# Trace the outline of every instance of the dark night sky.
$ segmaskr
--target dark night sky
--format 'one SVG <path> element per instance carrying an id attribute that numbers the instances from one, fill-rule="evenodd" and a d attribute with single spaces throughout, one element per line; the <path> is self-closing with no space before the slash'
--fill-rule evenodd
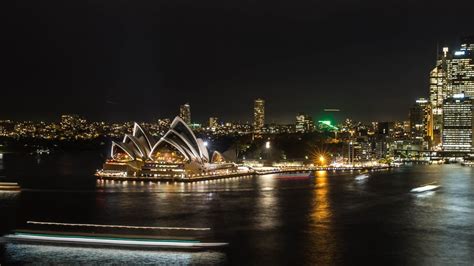
<path id="1" fill-rule="evenodd" d="M 427 96 L 429 72 L 435 61 L 437 43 L 455 45 L 460 36 L 474 33 L 474 1 L 382 1 L 378 0 L 362 1 L 343 0 L 323 1 L 309 1 L 161 0 L 132 1 L 122 0 L 44 0 L 11 1 L 3 11 L 7 20 L 2 61 L 6 75 L 1 81 L 0 119 L 56 119 L 60 113 L 78 113 L 92 120 L 149 120 L 176 115 L 180 103 L 191 102 L 193 120 L 206 121 L 209 116 L 217 116 L 225 120 L 251 120 L 253 98 L 262 97 L 266 99 L 267 121 L 290 122 L 299 110 L 316 116 L 323 108 L 341 108 L 341 115 L 367 121 L 406 119 L 407 109 L 417 96 Z"/>

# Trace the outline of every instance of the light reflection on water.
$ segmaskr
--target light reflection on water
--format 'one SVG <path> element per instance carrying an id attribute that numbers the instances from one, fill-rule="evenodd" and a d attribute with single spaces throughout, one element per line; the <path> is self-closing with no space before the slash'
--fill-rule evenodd
<path id="1" fill-rule="evenodd" d="M 142 265 L 146 264 L 177 265 L 200 265 L 223 264 L 226 262 L 226 254 L 218 252 L 186 252 L 164 251 L 129 250 L 117 249 L 97 248 L 69 247 L 45 245 L 23 244 L 7 244 L 5 247 L 5 255 L 7 260 L 12 264 L 20 263 L 21 264 L 34 264 L 40 262 L 44 265 L 47 264 L 54 265 L 61 264 L 67 261 L 77 264 L 114 265 L 127 264 Z"/>
<path id="2" fill-rule="evenodd" d="M 259 189 L 259 199 L 256 203 L 257 208 L 262 211 L 256 213 L 257 217 L 256 219 L 258 226 L 260 230 L 267 230 L 276 227 L 280 221 L 279 220 L 279 207 L 277 203 L 277 198 L 275 195 L 276 191 L 273 191 L 276 182 L 275 175 L 263 175 L 259 180 L 257 189 Z"/>
<path id="3" fill-rule="evenodd" d="M 314 256 L 310 256 L 308 259 L 314 263 L 318 262 L 328 265 L 334 264 L 335 253 L 337 249 L 335 248 L 336 242 L 334 239 L 336 238 L 336 232 L 334 231 L 332 219 L 333 219 L 333 209 L 331 205 L 329 193 L 330 193 L 329 175 L 327 171 L 317 171 L 315 174 L 315 186 L 313 190 L 313 197 L 310 228 L 310 239 L 312 246 L 325 247 L 314 251 Z M 319 259 L 314 260 L 315 256 Z"/>
<path id="4" fill-rule="evenodd" d="M 74 251 L 70 248 L 50 249 L 26 246 L 8 247 L 6 264 L 12 261 L 21 263 L 31 261 L 27 256 L 33 256 L 41 263 L 47 263 L 58 257 L 56 263 L 71 264 L 77 262 L 66 255 L 76 252 L 91 259 L 82 264 L 142 264 L 159 259 L 172 264 L 219 264 L 228 262 L 235 265 L 273 265 L 286 263 L 303 264 L 343 264 L 414 265 L 472 264 L 474 260 L 474 175 L 474 169 L 457 165 L 419 166 L 397 168 L 390 171 L 371 172 L 369 178 L 360 183 L 353 178 L 359 173 L 317 172 L 313 178 L 302 179 L 280 178 L 270 175 L 190 183 L 116 182 L 97 182 L 93 179 L 93 186 L 74 187 L 91 176 L 80 175 L 76 177 L 50 176 L 39 179 L 35 176 L 28 177 L 34 189 L 22 191 L 16 198 L 10 194 L 0 195 L 0 211 L 3 221 L 9 221 L 7 226 L 3 225 L 3 231 L 16 228 L 15 216 L 20 221 L 30 220 L 85 223 L 153 226 L 212 227 L 212 239 L 231 243 L 229 248 L 219 253 L 200 253 L 120 251 L 116 260 L 112 249 L 102 252 L 92 249 L 83 249 L 90 253 Z M 437 181 L 441 186 L 440 190 L 420 195 L 409 193 L 412 188 Z M 58 188 L 50 187 L 61 180 L 65 186 Z M 34 187 L 33 180 L 44 183 L 42 187 Z M 21 159 L 18 169 L 23 169 L 25 162 Z M 87 158 L 75 161 L 86 162 Z"/>

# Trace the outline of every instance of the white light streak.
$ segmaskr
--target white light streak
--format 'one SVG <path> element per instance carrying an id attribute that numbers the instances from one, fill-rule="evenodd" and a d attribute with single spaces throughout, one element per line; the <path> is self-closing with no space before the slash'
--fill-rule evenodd
<path id="1" fill-rule="evenodd" d="M 177 230 L 198 231 L 208 231 L 212 229 L 210 228 L 201 228 L 179 227 L 160 227 L 142 226 L 138 226 L 116 225 L 112 225 L 90 224 L 81 224 L 65 223 L 51 222 L 31 221 L 27 221 L 27 224 L 46 225 L 70 226 L 83 227 L 87 227 L 108 228 L 116 228 L 135 229 L 156 230 Z"/>
<path id="2" fill-rule="evenodd" d="M 18 235 L 7 235 L 5 238 L 15 240 L 30 240 L 54 242 L 55 241 L 65 243 L 98 244 L 109 244 L 134 246 L 151 247 L 149 246 L 160 247 L 166 246 L 169 247 L 211 247 L 224 246 L 228 243 L 212 243 L 190 242 L 185 242 L 166 240 L 162 241 L 158 240 L 149 240 L 145 241 L 135 240 L 108 239 L 104 239 L 81 237 L 70 237 L 30 235 L 16 234 Z"/>
<path id="3" fill-rule="evenodd" d="M 439 188 L 441 186 L 437 185 L 425 185 L 427 186 L 423 186 L 412 189 L 411 192 L 418 193 L 429 191 L 431 191 Z"/>

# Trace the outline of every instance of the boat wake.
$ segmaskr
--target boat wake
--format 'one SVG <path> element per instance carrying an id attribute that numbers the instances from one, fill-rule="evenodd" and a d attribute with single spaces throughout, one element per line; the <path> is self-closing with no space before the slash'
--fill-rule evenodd
<path id="1" fill-rule="evenodd" d="M 367 174 L 361 174 L 357 176 L 356 175 L 355 180 L 360 181 L 364 180 L 369 178 L 369 175 Z"/>
<path id="2" fill-rule="evenodd" d="M 432 183 L 425 185 L 415 188 L 411 189 L 411 191 L 409 192 L 416 193 L 421 193 L 430 191 L 434 191 L 440 188 L 442 186 L 435 184 L 437 183 Z"/>

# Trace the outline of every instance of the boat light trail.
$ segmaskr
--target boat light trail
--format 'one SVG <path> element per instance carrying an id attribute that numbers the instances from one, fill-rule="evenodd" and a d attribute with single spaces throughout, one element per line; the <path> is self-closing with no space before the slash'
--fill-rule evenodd
<path id="1" fill-rule="evenodd" d="M 432 191 L 437 189 L 441 187 L 438 185 L 426 185 L 424 186 L 418 187 L 411 190 L 411 192 L 415 193 L 419 193 L 428 191 Z"/>
<path id="2" fill-rule="evenodd" d="M 208 231 L 212 229 L 210 228 L 202 228 L 180 227 L 161 227 L 143 226 L 139 226 L 117 225 L 112 225 L 90 224 L 81 224 L 65 223 L 51 222 L 31 221 L 27 221 L 27 224 L 46 225 L 68 226 L 83 227 L 109 228 L 115 228 L 134 229 L 157 230 L 172 230 L 195 231 Z"/>
<path id="3" fill-rule="evenodd" d="M 49 235 L 39 234 L 31 234 L 19 233 L 17 234 L 4 236 L 6 239 L 15 241 L 22 240 L 30 240 L 45 242 L 69 243 L 86 244 L 114 245 L 136 247 L 172 247 L 179 248 L 177 247 L 204 248 L 219 247 L 228 245 L 228 243 L 203 243 L 199 241 L 177 240 L 161 240 L 139 239 L 124 239 L 110 238 L 92 237 L 70 236 Z"/>

